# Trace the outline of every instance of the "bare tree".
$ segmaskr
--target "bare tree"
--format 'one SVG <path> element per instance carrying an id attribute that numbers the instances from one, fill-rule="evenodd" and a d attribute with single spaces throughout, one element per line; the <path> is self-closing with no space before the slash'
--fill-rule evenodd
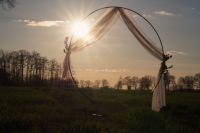
<path id="1" fill-rule="evenodd" d="M 88 80 L 85 81 L 85 85 L 87 88 L 91 88 L 92 86 L 92 81 Z"/>
<path id="2" fill-rule="evenodd" d="M 50 79 L 51 85 L 53 85 L 53 81 L 57 79 L 58 77 L 58 68 L 59 66 L 56 60 L 54 59 L 53 59 L 49 61 L 49 69 L 48 67 L 50 75 Z"/>
<path id="3" fill-rule="evenodd" d="M 6 67 L 7 67 L 7 71 L 10 75 L 9 76 L 9 82 L 12 82 L 12 84 L 19 84 L 20 74 L 20 68 L 19 57 L 17 51 L 11 51 L 13 52 L 9 52 L 6 57 L 7 64 Z"/>
<path id="4" fill-rule="evenodd" d="M 26 55 L 28 55 L 28 51 L 24 50 L 20 50 L 18 51 L 18 55 L 19 59 L 18 57 L 19 61 L 19 65 L 20 69 L 19 67 L 20 71 L 20 79 L 23 85 L 24 81 L 24 74 L 27 60 L 28 56 Z"/>
<path id="5" fill-rule="evenodd" d="M 152 85 L 153 81 L 151 77 L 152 76 L 145 76 L 141 78 L 140 77 L 139 83 L 140 81 L 140 89 L 147 90 L 149 90 Z"/>
<path id="6" fill-rule="evenodd" d="M 121 76 L 120 77 L 118 81 L 115 86 L 116 86 L 117 89 L 122 89 L 123 84 L 123 80 Z"/>
<path id="7" fill-rule="evenodd" d="M 152 76 L 148 76 L 151 81 L 152 82 L 150 87 L 152 88 L 150 89 L 154 89 L 157 83 L 156 82 L 156 77 Z"/>
<path id="8" fill-rule="evenodd" d="M 96 89 L 100 88 L 101 81 L 99 80 L 95 80 L 93 84 L 93 87 Z"/>
<path id="9" fill-rule="evenodd" d="M 180 89 L 193 89 L 195 81 L 193 76 L 187 76 L 183 77 L 180 77 L 178 81 L 178 85 Z"/>
<path id="10" fill-rule="evenodd" d="M 25 50 L 13 51 L 6 51 L 0 50 L 0 84 L 5 85 L 39 85 L 44 84 L 44 81 L 48 81 L 59 80 L 62 72 L 61 65 L 55 60 L 51 60 L 49 61 L 46 57 L 42 57 L 39 53 L 34 51 L 32 52 L 31 53 Z"/>
<path id="11" fill-rule="evenodd" d="M 14 8 L 16 4 L 16 0 L 0 0 L 0 5 L 2 5 L 3 9 L 12 8 Z"/>
<path id="12" fill-rule="evenodd" d="M 6 64 L 5 53 L 3 50 L 0 50 L 0 84 L 5 84 L 7 80 Z"/>
<path id="13" fill-rule="evenodd" d="M 193 89 L 194 83 L 194 77 L 192 76 L 186 76 L 185 78 L 185 82 L 187 89 Z"/>
<path id="14" fill-rule="evenodd" d="M 109 88 L 109 83 L 107 79 L 102 79 L 101 83 L 102 81 L 102 88 Z"/>
<path id="15" fill-rule="evenodd" d="M 40 63 L 41 67 L 40 72 L 41 70 L 40 74 L 41 72 L 41 80 L 44 81 L 44 79 L 48 78 L 47 77 L 46 72 L 48 71 L 46 71 L 48 68 L 48 59 L 45 57 L 41 57 Z"/>
<path id="16" fill-rule="evenodd" d="M 170 90 L 175 90 L 176 88 L 176 79 L 174 75 L 170 75 L 169 74 L 167 83 L 168 87 L 166 87 Z"/>
<path id="17" fill-rule="evenodd" d="M 200 89 L 200 73 L 196 73 L 198 74 L 195 74 L 194 78 L 197 90 L 198 89 Z"/>
<path id="18" fill-rule="evenodd" d="M 135 76 L 134 76 L 131 78 L 132 82 L 131 82 L 134 89 L 135 90 L 137 90 L 137 87 L 139 82 L 139 78 Z"/>
<path id="19" fill-rule="evenodd" d="M 178 89 L 184 89 L 185 87 L 185 81 L 184 77 L 180 77 L 178 80 Z"/>
<path id="20" fill-rule="evenodd" d="M 124 83 L 127 87 L 128 90 L 131 90 L 132 82 L 132 80 L 130 76 L 126 76 L 124 79 Z"/>
<path id="21" fill-rule="evenodd" d="M 84 80 L 80 80 L 79 83 L 79 87 L 81 88 L 85 88 L 86 84 L 85 86 L 85 81 Z"/>

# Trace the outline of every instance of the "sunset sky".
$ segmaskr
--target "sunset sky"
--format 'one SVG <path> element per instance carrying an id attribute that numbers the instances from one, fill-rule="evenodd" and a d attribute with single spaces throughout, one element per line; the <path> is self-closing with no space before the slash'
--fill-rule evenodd
<path id="1" fill-rule="evenodd" d="M 137 11 L 145 16 L 155 27 L 159 33 L 162 39 L 165 51 L 173 54 L 173 58 L 167 64 L 175 67 L 171 71 L 172 74 L 178 76 L 193 75 L 200 72 L 200 1 L 198 0 L 17 0 L 17 4 L 15 8 L 8 10 L 4 10 L 0 8 L 0 49 L 9 50 L 14 50 L 25 49 L 30 51 L 35 50 L 39 52 L 43 56 L 50 58 L 56 58 L 61 64 L 65 56 L 63 52 L 64 46 L 64 38 L 69 35 L 70 35 L 73 24 L 77 21 L 82 19 L 92 11 L 98 8 L 112 5 L 126 7 Z M 73 53 L 71 57 L 72 61 L 72 66 L 76 73 L 75 76 L 79 79 L 88 79 L 92 80 L 104 78 L 110 80 L 112 85 L 120 76 L 135 75 L 139 76 L 148 75 L 156 76 L 160 65 L 160 61 L 151 56 L 146 50 L 142 48 L 120 19 L 107 34 L 99 41 L 79 52 Z M 154 34 L 146 23 L 140 22 L 140 26 L 149 33 L 153 40 L 158 41 Z M 88 18 L 94 21 L 96 16 Z"/>

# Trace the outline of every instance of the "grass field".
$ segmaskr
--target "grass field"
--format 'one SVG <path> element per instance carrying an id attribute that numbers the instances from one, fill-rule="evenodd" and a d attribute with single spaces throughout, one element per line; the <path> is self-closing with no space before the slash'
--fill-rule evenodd
<path id="1" fill-rule="evenodd" d="M 49 89 L 43 88 L 13 87 L 0 87 L 0 133 L 9 132 L 17 132 L 21 133 L 26 132 L 57 132 L 74 133 L 78 132 L 89 133 L 97 132 L 110 133 L 200 133 L 200 93 L 173 92 L 167 93 L 167 107 L 159 113 L 151 112 L 151 92 L 139 91 L 128 91 L 106 90 L 84 90 L 80 91 L 76 90 Z"/>

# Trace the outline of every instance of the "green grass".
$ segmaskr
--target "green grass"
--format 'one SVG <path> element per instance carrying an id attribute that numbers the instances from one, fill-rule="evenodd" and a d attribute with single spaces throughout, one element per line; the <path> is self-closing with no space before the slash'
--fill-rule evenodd
<path id="1" fill-rule="evenodd" d="M 9 132 L 17 132 L 21 133 L 34 132 L 53 132 L 76 133 L 80 132 L 87 133 L 99 132 L 108 133 L 200 133 L 200 93 L 173 92 L 167 93 L 167 107 L 163 109 L 160 113 L 152 112 L 151 109 L 151 92 L 139 91 L 128 91 L 106 90 L 82 90 L 82 93 L 77 90 L 49 89 L 43 88 L 38 89 L 25 87 L 0 87 L 0 133 Z"/>

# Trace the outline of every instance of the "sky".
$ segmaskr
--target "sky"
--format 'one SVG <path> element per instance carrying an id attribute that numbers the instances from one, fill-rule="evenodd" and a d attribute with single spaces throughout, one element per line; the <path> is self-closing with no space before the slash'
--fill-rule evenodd
<path id="1" fill-rule="evenodd" d="M 14 50 L 25 49 L 30 51 L 34 50 L 49 58 L 56 58 L 61 64 L 65 55 L 63 52 L 64 46 L 64 40 L 66 36 L 70 36 L 72 27 L 75 21 L 81 20 L 91 12 L 96 9 L 106 6 L 123 6 L 134 10 L 140 13 L 154 25 L 158 32 L 163 42 L 165 52 L 173 55 L 173 58 L 166 64 L 175 66 L 169 72 L 177 77 L 188 75 L 193 75 L 200 72 L 200 36 L 200 1 L 198 0 L 33 0 L 17 0 L 17 4 L 15 8 L 7 10 L 0 9 L 0 49 L 9 50 Z M 75 77 L 78 79 L 88 79 L 92 80 L 101 79 L 108 79 L 113 84 L 118 80 L 120 76 L 138 76 L 149 75 L 156 76 L 160 65 L 160 61 L 151 56 L 146 50 L 142 48 L 123 23 L 119 19 L 112 28 L 102 39 L 90 46 L 79 52 L 72 53 L 71 58 L 73 70 L 75 71 Z M 154 32 L 152 30 L 146 23 L 139 19 L 138 20 L 141 28 L 160 46 Z M 88 18 L 91 22 L 95 20 L 96 16 L 95 15 Z"/>

